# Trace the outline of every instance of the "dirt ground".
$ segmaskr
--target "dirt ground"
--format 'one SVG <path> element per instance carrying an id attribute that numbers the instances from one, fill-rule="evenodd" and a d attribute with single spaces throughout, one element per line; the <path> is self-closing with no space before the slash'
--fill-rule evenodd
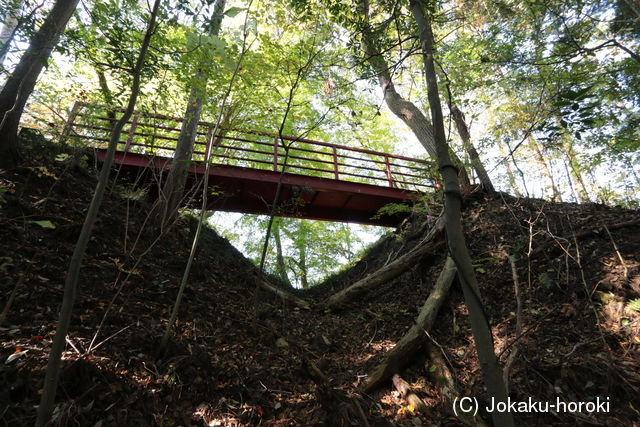
<path id="1" fill-rule="evenodd" d="M 413 223 L 382 240 L 360 262 L 300 296 L 312 303 L 312 310 L 301 310 L 256 287 L 255 266 L 213 230 L 206 228 L 167 355 L 156 352 L 185 266 L 195 222 L 182 217 L 167 235 L 159 236 L 146 220 L 150 204 L 123 183 L 111 184 L 85 258 L 59 389 L 54 424 L 87 426 L 128 425 L 335 425 L 335 411 L 344 401 L 357 401 L 370 425 L 459 425 L 450 404 L 428 378 L 429 363 L 423 351 L 401 373 L 428 406 L 424 414 L 405 402 L 389 382 L 369 395 L 357 394 L 357 386 L 412 324 L 444 262 L 445 252 L 424 259 L 403 275 L 371 291 L 342 311 L 327 311 L 320 305 L 329 296 L 402 254 L 419 242 L 429 226 L 416 216 Z M 583 205 L 477 194 L 467 198 L 464 214 L 465 229 L 500 360 L 504 363 L 512 347 L 518 346 L 518 355 L 510 371 L 510 396 L 516 401 L 574 402 L 610 399 L 607 413 L 543 413 L 514 415 L 519 425 L 636 425 L 640 419 L 640 312 L 631 309 L 629 302 L 640 297 L 640 213 L 595 204 Z M 0 329 L 0 425 L 33 425 L 61 300 L 66 271 L 96 180 L 90 156 L 73 156 L 44 147 L 19 168 L 0 171 L 0 306 L 4 307 L 15 288 L 15 298 Z M 441 349 L 454 375 L 459 395 L 487 401 L 460 286 L 455 283 L 429 338 Z M 311 363 L 323 371 L 340 402 L 324 402 L 307 368 Z M 517 313 L 512 270 L 507 255 L 516 254 L 523 335 L 514 343 Z M 356 416 L 352 425 L 364 424 Z"/>

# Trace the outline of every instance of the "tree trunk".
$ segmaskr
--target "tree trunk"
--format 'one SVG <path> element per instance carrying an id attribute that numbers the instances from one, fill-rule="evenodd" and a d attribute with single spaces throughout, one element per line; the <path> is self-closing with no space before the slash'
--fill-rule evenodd
<path id="1" fill-rule="evenodd" d="M 306 290 L 309 288 L 308 279 L 308 271 L 306 255 L 306 244 L 305 227 L 301 225 L 298 229 L 298 240 L 297 244 L 299 253 L 299 258 L 298 265 L 300 269 L 300 279 L 302 288 Z"/>
<path id="2" fill-rule="evenodd" d="M 489 176 L 477 151 L 471 140 L 468 128 L 464 115 L 453 101 L 449 100 L 449 108 L 452 115 L 459 135 L 463 143 L 465 149 L 469 157 L 471 164 L 477 175 L 483 188 L 489 193 L 494 193 L 495 190 Z"/>
<path id="3" fill-rule="evenodd" d="M 502 144 L 498 143 L 498 145 L 501 157 L 504 159 L 503 163 L 506 169 L 508 182 L 511 189 L 516 197 L 522 197 L 522 194 L 517 186 L 517 182 L 508 157 L 509 157 Z"/>
<path id="4" fill-rule="evenodd" d="M 16 29 L 18 25 L 18 17 L 20 14 L 20 10 L 22 6 L 22 0 L 14 0 L 2 18 L 4 23 L 0 32 L 0 69 L 2 68 L 7 54 L 14 37 Z"/>
<path id="5" fill-rule="evenodd" d="M 410 0 L 411 11 L 418 27 L 427 84 L 428 96 L 434 129 L 434 135 L 437 151 L 437 159 L 444 183 L 445 205 L 445 225 L 450 253 L 456 265 L 469 315 L 477 351 L 488 394 L 499 402 L 507 402 L 507 393 L 502 377 L 502 372 L 494 351 L 492 332 L 483 309 L 479 288 L 463 231 L 461 217 L 461 206 L 462 198 L 456 168 L 451 161 L 447 144 L 434 64 L 434 42 L 431 24 L 424 15 L 422 2 L 418 0 Z M 508 427 L 514 425 L 513 418 L 509 412 L 492 412 L 494 425 Z"/>
<path id="6" fill-rule="evenodd" d="M 368 6 L 365 2 L 365 19 L 364 28 L 362 32 L 362 43 L 363 49 L 368 61 L 372 66 L 377 74 L 379 84 L 383 91 L 385 101 L 390 110 L 409 127 L 430 156 L 435 159 L 437 154 L 434 140 L 433 127 L 430 121 L 420 110 L 416 105 L 402 97 L 396 90 L 387 63 L 375 45 L 374 37 L 369 20 L 369 15 Z M 454 159 L 459 166 L 459 173 L 460 179 L 463 183 L 468 185 L 470 181 L 462 162 L 453 153 Z"/>
<path id="7" fill-rule="evenodd" d="M 94 195 L 89 207 L 71 259 L 65 283 L 62 305 L 56 332 L 51 349 L 46 372 L 41 400 L 38 411 L 36 426 L 40 427 L 46 425 L 52 414 L 57 388 L 62 353 L 64 349 L 67 335 L 70 324 L 74 301 L 77 293 L 79 275 L 88 242 L 90 238 L 105 191 L 118 142 L 123 128 L 133 113 L 140 88 L 140 78 L 142 69 L 151 38 L 155 30 L 155 23 L 160 3 L 160 0 L 155 0 L 147 28 L 134 69 L 132 70 L 133 78 L 131 93 L 125 112 L 112 129 L 107 154 L 102 167 Z"/>
<path id="8" fill-rule="evenodd" d="M 279 278 L 284 282 L 290 286 L 291 284 L 286 271 L 286 264 L 284 260 L 281 241 L 280 232 L 281 219 L 279 217 L 274 223 L 274 240 L 276 248 L 276 268 Z"/>
<path id="9" fill-rule="evenodd" d="M 429 253 L 434 253 L 442 242 L 438 238 L 444 229 L 444 222 L 441 218 L 434 226 L 427 236 L 426 241 L 397 259 L 348 287 L 331 296 L 324 305 L 328 308 L 339 308 L 371 288 L 378 286 L 391 280 L 413 267 L 425 256 Z"/>
<path id="10" fill-rule="evenodd" d="M 447 257 L 442 270 L 434 286 L 424 304 L 414 324 L 409 330 L 385 356 L 382 362 L 377 366 L 360 386 L 360 389 L 367 393 L 397 372 L 410 362 L 412 357 L 420 348 L 424 344 L 426 336 L 425 332 L 431 330 L 437 316 L 440 307 L 446 298 L 456 273 L 455 264 L 451 258 Z"/>
<path id="11" fill-rule="evenodd" d="M 158 214 L 161 229 L 172 220 L 176 213 L 183 196 L 194 147 L 194 143 L 197 136 L 197 130 L 200 120 L 201 112 L 206 96 L 206 89 L 208 81 L 205 70 L 206 64 L 203 60 L 196 72 L 190 91 L 188 102 L 170 170 L 160 195 Z M 216 0 L 214 10 L 210 22 L 208 36 L 218 36 L 220 29 L 226 0 Z"/>
<path id="12" fill-rule="evenodd" d="M 539 145 L 531 135 L 528 135 L 527 139 L 532 150 L 534 154 L 534 157 L 539 166 L 541 172 L 544 176 L 548 183 L 548 187 L 551 191 L 552 201 L 557 202 L 562 202 L 561 195 L 555 183 L 555 180 L 548 164 L 545 160 L 544 156 L 541 149 Z"/>
<path id="13" fill-rule="evenodd" d="M 591 201 L 584 180 L 580 171 L 579 163 L 576 158 L 575 153 L 573 147 L 569 144 L 567 144 L 566 153 L 569 164 L 569 168 L 572 176 L 574 180 L 577 184 L 578 199 L 580 203 L 588 203 Z"/>
<path id="14" fill-rule="evenodd" d="M 113 126 L 115 122 L 115 112 L 116 104 L 115 106 L 113 95 L 109 87 L 107 79 L 105 74 L 103 70 L 96 68 L 96 72 L 99 80 L 100 91 L 104 99 L 106 105 L 109 107 L 106 114 L 109 119 L 109 127 Z"/>
<path id="15" fill-rule="evenodd" d="M 17 133 L 21 117 L 27 101 L 35 86 L 36 82 L 54 47 L 57 43 L 77 5 L 78 0 L 56 0 L 43 24 L 30 40 L 30 44 L 12 73 L 9 77 L 0 93 L 0 167 L 9 167 L 15 165 L 18 159 L 18 140 Z"/>

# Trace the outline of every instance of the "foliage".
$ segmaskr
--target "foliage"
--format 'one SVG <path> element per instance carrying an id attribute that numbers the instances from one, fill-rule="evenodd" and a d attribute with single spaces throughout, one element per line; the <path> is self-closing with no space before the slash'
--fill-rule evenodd
<path id="1" fill-rule="evenodd" d="M 640 298 L 638 298 L 631 300 L 627 305 L 627 309 L 635 311 L 640 312 Z"/>

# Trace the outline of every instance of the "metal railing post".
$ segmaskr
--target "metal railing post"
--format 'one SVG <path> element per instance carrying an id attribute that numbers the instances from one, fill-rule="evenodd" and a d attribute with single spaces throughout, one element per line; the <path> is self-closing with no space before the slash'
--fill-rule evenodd
<path id="1" fill-rule="evenodd" d="M 335 146 L 332 147 L 333 155 L 333 160 L 335 179 L 338 180 L 339 180 L 338 160 L 337 159 L 337 150 Z"/>
<path id="2" fill-rule="evenodd" d="M 278 149 L 279 137 L 276 136 L 274 139 L 274 149 L 273 166 L 273 170 L 276 171 L 278 170 Z"/>

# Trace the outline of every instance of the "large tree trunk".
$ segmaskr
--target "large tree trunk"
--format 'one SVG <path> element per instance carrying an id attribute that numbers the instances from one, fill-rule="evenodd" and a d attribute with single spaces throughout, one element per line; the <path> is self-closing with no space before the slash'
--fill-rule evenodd
<path id="1" fill-rule="evenodd" d="M 374 69 L 378 77 L 379 84 L 383 91 L 385 101 L 390 110 L 409 127 L 430 156 L 435 159 L 437 154 L 434 140 L 433 127 L 430 121 L 420 110 L 416 105 L 402 97 L 395 88 L 391 75 L 389 71 L 389 67 L 384 58 L 377 48 L 375 44 L 374 34 L 369 23 L 369 18 L 368 5 L 365 4 L 365 21 L 364 28 L 362 32 L 362 45 L 368 61 Z M 469 184 L 469 178 L 461 161 L 453 153 L 454 159 L 459 167 L 460 180 L 465 184 Z"/>
<path id="2" fill-rule="evenodd" d="M 495 190 L 478 152 L 472 142 L 466 121 L 464 115 L 453 101 L 449 100 L 449 108 L 452 115 L 459 135 L 463 143 L 465 150 L 469 156 L 471 164 L 477 175 L 483 188 L 490 193 L 494 193 Z"/>
<path id="3" fill-rule="evenodd" d="M 55 336 L 53 340 L 48 362 L 40 405 L 39 404 L 36 426 L 40 427 L 47 424 L 52 414 L 57 388 L 62 353 L 66 344 L 66 339 L 70 324 L 75 297 L 77 292 L 80 270 L 105 191 L 116 150 L 122 130 L 133 113 L 139 92 L 141 72 L 152 36 L 155 30 L 155 23 L 160 3 L 160 0 L 155 0 L 146 31 L 134 69 L 132 70 L 133 80 L 130 97 L 125 112 L 112 129 L 110 136 L 108 150 L 99 178 L 94 195 L 89 207 L 71 259 L 65 283 L 62 305 Z"/>
<path id="4" fill-rule="evenodd" d="M 208 81 L 205 70 L 206 62 L 202 61 L 194 77 L 190 91 L 188 102 L 170 170 L 160 195 L 158 212 L 161 228 L 170 223 L 174 216 L 184 195 L 184 191 L 194 147 L 194 143 L 197 136 L 197 130 L 200 120 L 201 112 L 206 96 L 206 89 Z M 208 36 L 218 36 L 220 29 L 226 0 L 217 0 L 214 9 L 210 22 Z"/>
<path id="5" fill-rule="evenodd" d="M 17 133 L 22 113 L 27 101 L 35 86 L 36 82 L 54 47 L 57 43 L 77 5 L 78 0 L 57 0 L 54 4 L 43 24 L 30 40 L 29 46 L 11 75 L 6 82 L 0 94 L 0 166 L 9 167 L 15 164 L 18 158 L 18 140 Z"/>
<path id="6" fill-rule="evenodd" d="M 367 392 L 390 378 L 407 364 L 410 363 L 412 357 L 422 346 L 425 342 L 426 336 L 425 332 L 431 330 L 437 316 L 440 307 L 447 296 L 456 273 L 455 263 L 448 257 L 434 286 L 424 304 L 414 324 L 409 330 L 385 356 L 383 360 L 368 376 L 364 382 L 360 385 L 360 389 Z"/>
<path id="7" fill-rule="evenodd" d="M 507 393 L 502 377 L 502 372 L 494 351 L 492 332 L 484 312 L 478 284 L 463 231 L 461 217 L 461 206 L 462 198 L 456 168 L 451 161 L 447 144 L 434 64 L 434 40 L 430 22 L 424 13 L 422 0 L 410 0 L 411 11 L 418 27 L 426 78 L 431 115 L 434 126 L 434 136 L 437 152 L 437 160 L 444 182 L 445 206 L 445 225 L 450 253 L 456 265 L 469 315 L 477 351 L 488 394 L 499 402 L 507 402 Z M 511 413 L 492 412 L 494 425 L 507 427 L 515 425 Z"/>
<path id="8" fill-rule="evenodd" d="M 430 231 L 423 243 L 397 259 L 348 287 L 338 292 L 330 297 L 324 305 L 328 308 L 338 308 L 346 304 L 370 289 L 388 282 L 413 267 L 424 257 L 430 253 L 434 253 L 442 242 L 439 238 L 444 228 L 444 222 L 441 218 Z"/>

